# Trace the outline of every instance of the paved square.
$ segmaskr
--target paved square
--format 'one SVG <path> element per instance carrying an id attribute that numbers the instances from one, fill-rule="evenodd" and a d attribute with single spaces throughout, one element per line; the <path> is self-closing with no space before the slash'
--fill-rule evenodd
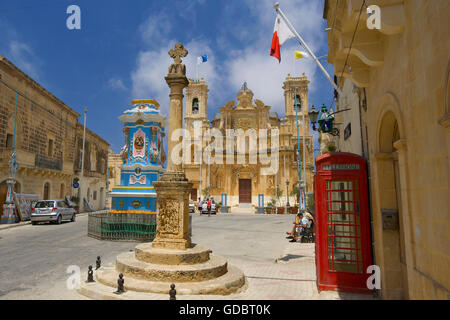
<path id="1" fill-rule="evenodd" d="M 216 254 L 226 257 L 229 263 L 241 269 L 247 277 L 248 287 L 244 292 L 227 296 L 189 296 L 177 295 L 177 300 L 192 299 L 284 300 L 319 299 L 372 299 L 372 295 L 358 295 L 333 292 L 317 293 L 314 254 L 314 244 L 289 243 L 284 233 L 291 227 L 294 216 L 289 215 L 239 214 L 220 214 L 211 216 L 194 214 L 192 220 L 193 242 L 209 247 Z M 87 237 L 87 215 L 79 217 L 75 223 L 65 223 L 61 225 L 27 225 L 0 231 L 2 245 L 0 249 L 1 260 L 0 265 L 0 282 L 2 286 L 0 293 L 0 299 L 88 299 L 77 292 L 66 288 L 66 281 L 70 275 L 66 273 L 68 265 L 78 265 L 81 269 L 83 282 L 88 265 L 94 265 L 97 255 L 101 256 L 104 264 L 113 264 L 117 254 L 134 249 L 136 242 L 117 242 L 101 241 Z M 140 299 L 169 299 L 168 295 L 154 294 L 134 294 L 128 291 L 121 298 Z"/>

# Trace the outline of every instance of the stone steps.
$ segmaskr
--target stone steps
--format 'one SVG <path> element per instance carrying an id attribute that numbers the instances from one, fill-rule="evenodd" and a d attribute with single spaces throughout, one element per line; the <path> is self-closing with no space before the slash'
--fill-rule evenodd
<path id="1" fill-rule="evenodd" d="M 132 292 L 168 294 L 170 289 L 170 284 L 173 282 L 176 286 L 177 295 L 227 295 L 241 292 L 247 289 L 246 280 L 243 272 L 234 266 L 228 265 L 228 271 L 224 274 L 216 278 L 208 280 L 192 282 L 160 281 L 153 281 L 134 278 L 130 276 L 124 275 L 124 284 L 125 290 L 129 291 L 120 296 L 112 293 L 117 289 L 117 281 L 119 273 L 113 266 L 105 266 L 95 271 L 95 277 L 96 283 L 88 283 L 82 282 L 79 291 L 81 294 L 94 299 L 126 299 L 129 295 L 129 299 L 133 299 Z"/>
<path id="2" fill-rule="evenodd" d="M 153 264 L 172 265 L 182 265 L 197 264 L 205 262 L 210 259 L 210 253 L 213 252 L 209 249 L 200 245 L 193 244 L 191 248 L 184 250 L 169 250 L 157 248 L 153 248 L 151 243 L 143 243 L 135 247 L 135 253 L 136 259 L 145 262 Z"/>
<path id="3" fill-rule="evenodd" d="M 207 280 L 219 277 L 227 272 L 227 262 L 225 258 L 218 256 L 211 256 L 208 261 L 196 264 L 183 264 L 177 265 L 155 264 L 149 263 L 136 259 L 134 252 L 127 252 L 118 255 L 116 261 L 116 270 L 126 276 L 130 276 L 134 278 L 152 281 L 162 281 L 191 282 Z"/>
<path id="4" fill-rule="evenodd" d="M 177 294 L 188 295 L 226 295 L 241 292 L 247 288 L 244 273 L 237 268 L 229 265 L 224 257 L 211 255 L 212 250 L 194 243 L 187 250 L 153 248 L 151 243 L 144 243 L 136 246 L 134 252 L 126 252 L 118 255 L 115 264 L 104 266 L 95 271 L 96 283 L 82 283 L 79 292 L 88 297 L 95 299 L 133 299 L 139 293 L 145 293 L 150 300 L 152 294 L 168 294 L 172 282 L 176 285 Z M 117 288 L 117 281 L 121 272 L 124 277 L 124 284 L 126 292 L 122 295 L 117 295 L 113 293 Z M 145 300 L 147 296 L 143 297 L 138 297 Z"/>

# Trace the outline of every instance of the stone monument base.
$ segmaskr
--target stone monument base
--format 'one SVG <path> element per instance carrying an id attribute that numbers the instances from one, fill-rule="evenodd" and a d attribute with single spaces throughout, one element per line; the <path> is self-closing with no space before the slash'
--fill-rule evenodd
<path id="1" fill-rule="evenodd" d="M 179 250 L 155 248 L 151 243 L 137 245 L 134 252 L 126 252 L 117 256 L 115 265 L 104 266 L 94 272 L 96 283 L 88 283 L 82 282 L 79 292 L 84 295 L 95 299 L 108 298 L 108 288 L 111 293 L 117 289 L 117 280 L 120 273 L 124 275 L 125 296 L 129 292 L 135 292 L 168 294 L 172 283 L 176 285 L 177 294 L 186 295 L 226 295 L 242 291 L 246 288 L 246 282 L 244 274 L 237 267 L 229 266 L 225 258 L 218 256 L 211 255 L 211 250 L 202 246 L 194 244 L 188 249 Z"/>

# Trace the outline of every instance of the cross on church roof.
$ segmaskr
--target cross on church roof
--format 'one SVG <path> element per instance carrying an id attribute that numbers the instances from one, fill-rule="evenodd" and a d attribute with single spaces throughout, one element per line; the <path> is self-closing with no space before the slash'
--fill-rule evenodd
<path id="1" fill-rule="evenodd" d="M 169 54 L 170 57 L 174 59 L 175 64 L 179 64 L 183 61 L 179 58 L 182 57 L 186 57 L 188 54 L 188 50 L 184 48 L 184 47 L 180 42 L 176 43 L 174 48 L 169 50 L 168 54 Z"/>

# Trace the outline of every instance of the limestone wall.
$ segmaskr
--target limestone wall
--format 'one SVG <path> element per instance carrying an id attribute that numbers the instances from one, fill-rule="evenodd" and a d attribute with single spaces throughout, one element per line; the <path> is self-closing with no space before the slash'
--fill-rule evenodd
<path id="1" fill-rule="evenodd" d="M 40 195 L 41 199 L 44 198 L 44 186 L 48 184 L 48 198 L 59 199 L 76 194 L 76 190 L 71 187 L 78 163 L 80 141 L 82 137 L 82 131 L 77 119 L 80 115 L 70 108 L 6 59 L 0 56 L 0 184 L 9 176 L 8 165 L 12 150 L 12 136 L 14 132 L 14 112 L 16 101 L 16 91 L 18 92 L 17 105 L 15 140 L 15 146 L 19 168 L 16 177 L 19 185 L 18 192 Z M 108 143 L 103 139 L 91 131 L 87 130 L 87 144 L 96 146 L 96 154 L 94 158 L 87 157 L 86 164 L 90 167 L 90 159 L 96 159 L 95 170 L 85 174 L 105 183 L 106 177 Z M 0 186 L 0 206 L 4 200 L 3 192 L 4 187 Z M 104 172 L 101 171 L 101 159 L 105 159 Z M 95 186 L 100 196 L 101 186 Z M 96 207 L 101 208 L 105 205 L 98 203 Z"/>
<path id="2" fill-rule="evenodd" d="M 385 18 L 381 31 L 368 29 L 361 23 L 348 60 L 348 66 L 352 67 L 352 73 L 345 69 L 339 55 L 348 51 L 351 37 L 359 10 L 358 1 L 343 3 L 336 9 L 334 2 L 327 2 L 324 15 L 335 30 L 329 33 L 330 54 L 329 59 L 335 66 L 336 75 L 350 79 L 360 87 L 367 88 L 367 113 L 362 126 L 367 124 L 373 223 L 375 262 L 382 270 L 382 296 L 386 299 L 400 298 L 419 299 L 450 299 L 450 186 L 450 115 L 448 102 L 450 62 L 449 58 L 450 46 L 448 13 L 450 9 L 450 2 L 445 0 L 427 1 L 422 0 L 398 1 L 379 2 Z M 399 227 L 393 230 L 383 228 L 381 212 L 384 208 L 398 210 Z M 395 13 L 395 19 L 387 19 L 391 13 Z M 367 39 L 372 41 L 373 45 L 367 43 Z"/>

